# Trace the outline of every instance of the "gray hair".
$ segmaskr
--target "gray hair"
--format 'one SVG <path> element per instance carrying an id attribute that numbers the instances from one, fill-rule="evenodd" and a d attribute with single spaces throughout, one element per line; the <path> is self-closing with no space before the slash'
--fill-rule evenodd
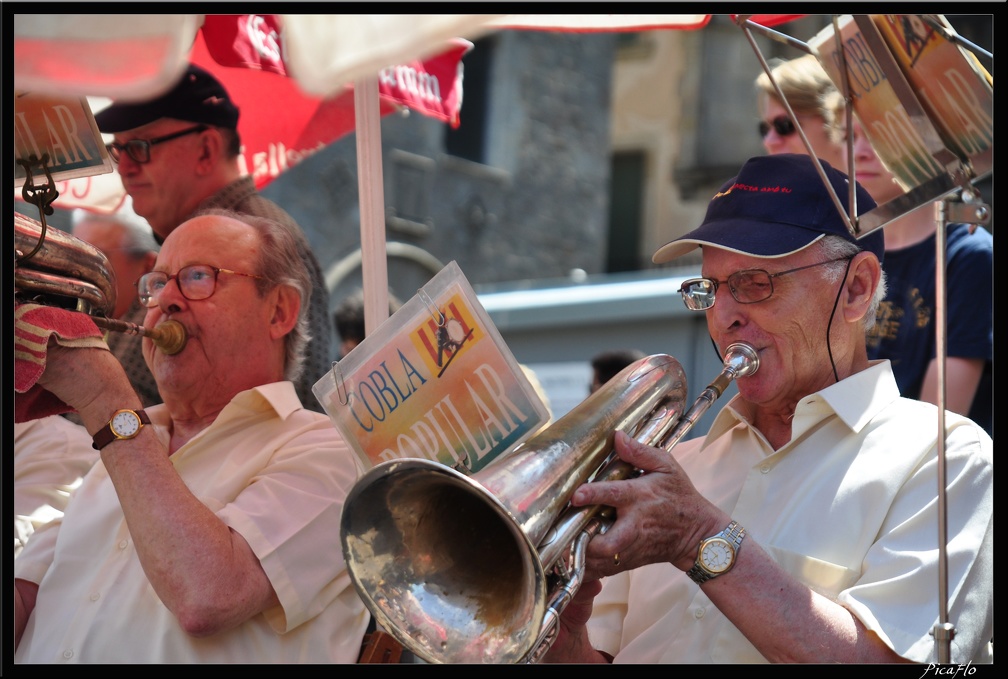
<path id="1" fill-rule="evenodd" d="M 863 250 L 858 245 L 838 235 L 827 235 L 816 244 L 825 260 L 853 257 Z M 874 327 L 878 309 L 887 292 L 887 281 L 884 268 L 881 272 L 880 280 L 872 299 L 869 310 L 864 319 L 864 329 L 866 333 Z M 823 267 L 824 277 L 828 282 L 835 283 L 839 282 L 846 270 L 846 262 L 839 261 Z"/>
<path id="2" fill-rule="evenodd" d="M 292 287 L 298 294 L 301 304 L 297 322 L 285 338 L 285 379 L 295 382 L 303 372 L 307 346 L 311 339 L 308 318 L 312 288 L 310 276 L 304 265 L 297 242 L 291 230 L 275 220 L 265 217 L 246 214 L 224 209 L 212 208 L 198 211 L 194 216 L 218 216 L 230 218 L 248 225 L 258 231 L 261 241 L 257 273 L 267 280 L 256 280 L 257 290 L 263 295 L 275 286 L 284 285 Z"/>

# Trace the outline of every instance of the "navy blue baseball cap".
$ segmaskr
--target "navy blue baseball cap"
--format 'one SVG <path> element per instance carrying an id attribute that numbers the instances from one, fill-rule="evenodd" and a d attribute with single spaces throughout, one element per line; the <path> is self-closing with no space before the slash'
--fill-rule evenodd
<path id="1" fill-rule="evenodd" d="M 751 158 L 743 166 L 737 176 L 724 184 L 710 202 L 703 222 L 699 227 L 659 248 L 652 257 L 654 263 L 668 262 L 701 246 L 707 245 L 757 257 L 774 258 L 793 254 L 811 245 L 827 235 L 838 235 L 875 254 L 881 263 L 884 255 L 884 236 L 880 228 L 856 239 L 850 232 L 809 156 L 802 154 L 776 154 Z M 848 203 L 849 182 L 846 174 L 821 161 L 831 185 L 846 211 Z M 865 189 L 855 182 L 858 215 L 876 208 L 876 203 Z"/>
<path id="2" fill-rule="evenodd" d="M 154 99 L 143 102 L 115 103 L 95 114 L 95 122 L 102 133 L 117 133 L 141 127 L 162 118 L 170 118 L 229 129 L 236 129 L 239 117 L 239 110 L 221 83 L 211 74 L 201 67 L 190 64 L 177 84 L 166 93 Z"/>

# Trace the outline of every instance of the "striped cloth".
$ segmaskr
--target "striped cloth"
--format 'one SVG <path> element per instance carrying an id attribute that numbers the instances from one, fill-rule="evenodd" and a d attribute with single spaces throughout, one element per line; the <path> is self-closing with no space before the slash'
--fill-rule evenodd
<path id="1" fill-rule="evenodd" d="M 102 332 L 86 313 L 28 303 L 18 303 L 15 308 L 15 345 L 14 350 L 15 366 L 15 422 L 23 422 L 49 415 L 69 412 L 74 410 L 54 395 L 36 384 L 45 369 L 48 344 L 51 338 L 65 347 L 80 347 L 107 348 Z"/>

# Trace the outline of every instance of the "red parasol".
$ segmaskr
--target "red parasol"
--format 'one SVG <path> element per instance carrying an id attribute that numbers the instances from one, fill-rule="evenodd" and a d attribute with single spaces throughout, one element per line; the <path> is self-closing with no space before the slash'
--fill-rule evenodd
<path id="1" fill-rule="evenodd" d="M 260 188 L 299 161 L 355 129 L 353 87 L 347 86 L 333 96 L 325 99 L 306 94 L 289 75 L 284 60 L 279 18 L 275 15 L 208 15 L 196 38 L 190 58 L 220 79 L 242 111 L 238 128 L 245 148 L 245 166 Z M 459 66 L 462 56 L 473 47 L 469 41 L 455 39 L 447 49 L 424 61 L 414 60 L 380 70 L 378 77 L 378 113 L 383 116 L 405 107 L 458 127 L 461 102 L 461 77 Z"/>

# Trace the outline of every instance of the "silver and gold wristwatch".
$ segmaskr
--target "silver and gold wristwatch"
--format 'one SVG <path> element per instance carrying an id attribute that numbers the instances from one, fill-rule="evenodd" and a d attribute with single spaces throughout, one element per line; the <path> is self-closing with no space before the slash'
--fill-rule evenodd
<path id="1" fill-rule="evenodd" d="M 741 544 L 746 533 L 745 529 L 736 521 L 732 521 L 726 528 L 719 533 L 701 541 L 696 562 L 687 574 L 695 583 L 700 584 L 727 572 L 734 566 Z"/>

